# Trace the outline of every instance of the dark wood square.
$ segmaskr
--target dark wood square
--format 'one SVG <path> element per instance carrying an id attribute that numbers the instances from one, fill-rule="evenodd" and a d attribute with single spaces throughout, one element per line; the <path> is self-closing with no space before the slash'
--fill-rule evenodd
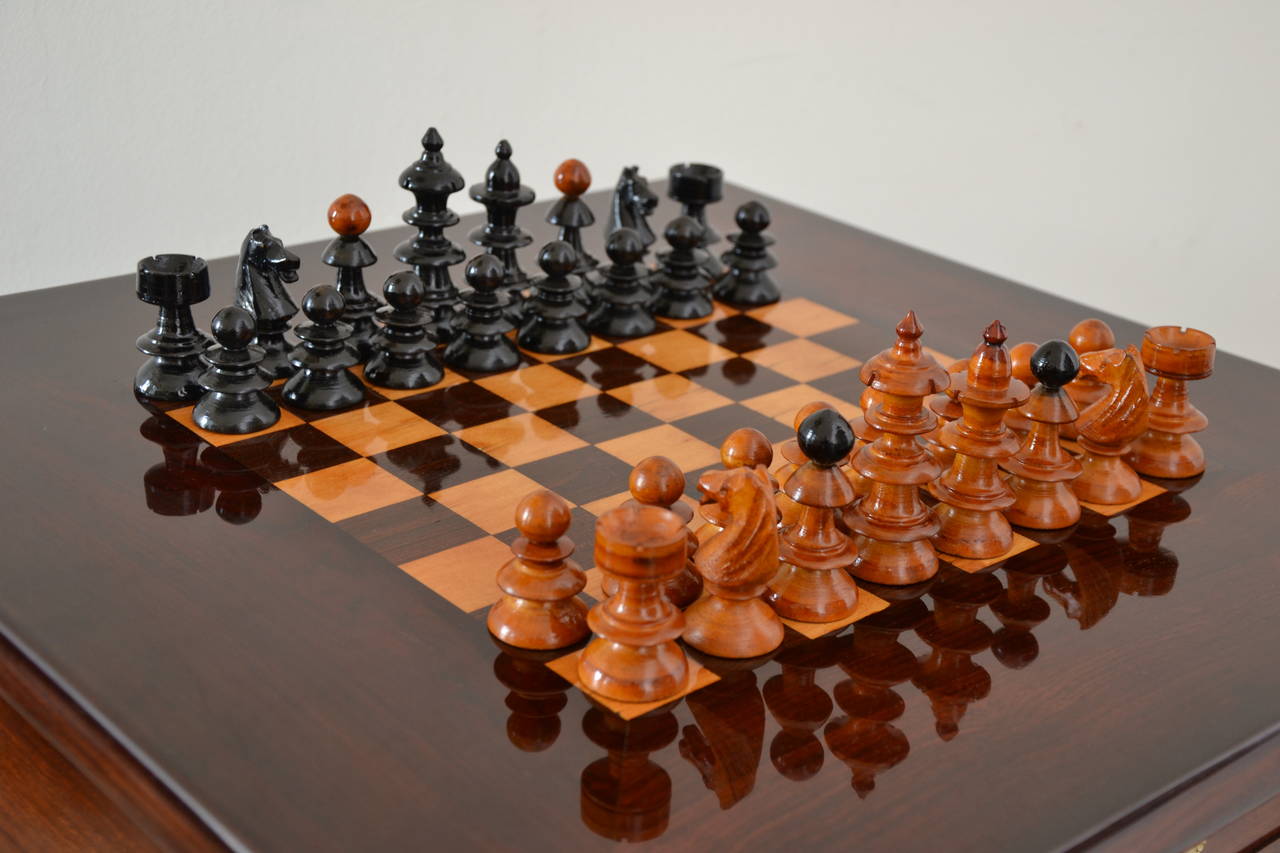
<path id="1" fill-rule="evenodd" d="M 793 339 L 796 335 L 745 314 L 737 314 L 695 327 L 690 327 L 687 331 L 739 354 Z"/>
<path id="2" fill-rule="evenodd" d="M 383 452 L 370 457 L 373 462 L 405 481 L 421 488 L 424 494 L 476 479 L 506 468 L 504 464 L 468 444 L 455 436 L 446 435 L 433 438 Z"/>
<path id="3" fill-rule="evenodd" d="M 514 404 L 472 382 L 467 382 L 440 389 L 427 391 L 419 395 L 401 399 L 398 403 L 445 430 L 455 430 L 479 425 L 504 418 L 524 410 Z"/>
<path id="4" fill-rule="evenodd" d="M 308 424 L 304 424 L 285 430 L 263 434 L 222 446 L 221 451 L 269 481 L 276 482 L 327 468 L 359 458 L 360 454 Z"/>
<path id="5" fill-rule="evenodd" d="M 794 380 L 742 357 L 735 357 L 721 362 L 684 371 L 680 374 L 711 390 L 737 401 L 776 391 L 797 384 Z"/>
<path id="6" fill-rule="evenodd" d="M 639 409 L 606 394 L 562 404 L 537 411 L 540 417 L 590 443 L 597 443 L 661 425 L 661 420 Z"/>
<path id="7" fill-rule="evenodd" d="M 866 387 L 859 377 L 859 367 L 833 374 L 833 375 L 810 381 L 808 384 L 837 400 L 849 402 L 856 406 Z"/>
<path id="8" fill-rule="evenodd" d="M 627 490 L 631 468 L 625 463 L 591 445 L 582 448 L 519 466 L 517 470 L 574 504 L 583 504 Z"/>
<path id="9" fill-rule="evenodd" d="M 338 522 L 338 526 L 389 561 L 398 565 L 484 537 L 485 532 L 447 507 L 425 496 L 401 502 Z"/>
<path id="10" fill-rule="evenodd" d="M 718 448 L 732 431 L 746 427 L 757 429 L 773 443 L 793 437 L 794 433 L 783 424 L 760 413 L 739 405 L 733 404 L 675 421 L 673 425 Z"/>
<path id="11" fill-rule="evenodd" d="M 602 390 L 607 390 L 662 375 L 667 371 L 637 356 L 614 347 L 552 362 L 555 367 Z"/>

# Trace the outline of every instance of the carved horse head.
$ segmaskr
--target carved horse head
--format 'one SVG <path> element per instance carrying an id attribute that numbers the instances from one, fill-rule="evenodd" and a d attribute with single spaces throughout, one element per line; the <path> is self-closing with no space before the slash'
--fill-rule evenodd
<path id="1" fill-rule="evenodd" d="M 297 313 L 298 309 L 283 285 L 297 281 L 300 262 L 298 256 L 286 249 L 280 239 L 272 235 L 267 224 L 251 229 L 242 243 L 236 278 L 236 302 L 250 311 L 260 320 L 273 320 L 286 319 Z"/>
<path id="2" fill-rule="evenodd" d="M 639 174 L 638 166 L 624 167 L 615 188 L 611 202 L 611 212 L 606 227 L 606 236 L 623 227 L 634 229 L 639 233 L 645 246 L 651 246 L 657 239 L 648 224 L 646 217 L 653 213 L 658 203 L 658 197 L 650 187 L 646 178 Z"/>

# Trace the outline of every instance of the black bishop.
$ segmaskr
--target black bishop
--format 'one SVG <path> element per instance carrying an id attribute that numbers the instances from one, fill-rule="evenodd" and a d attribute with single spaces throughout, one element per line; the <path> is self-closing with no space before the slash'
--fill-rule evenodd
<path id="1" fill-rule="evenodd" d="M 495 150 L 496 158 L 490 165 L 484 182 L 475 184 L 470 189 L 471 198 L 485 206 L 487 214 L 486 224 L 473 230 L 469 236 L 470 240 L 498 258 L 504 268 L 502 287 L 518 302 L 519 292 L 530 279 L 519 267 L 516 250 L 530 244 L 533 238 L 521 229 L 515 222 L 518 210 L 534 201 L 535 193 L 531 188 L 521 184 L 519 169 L 511 162 L 512 148 L 506 139 L 499 142 Z"/>

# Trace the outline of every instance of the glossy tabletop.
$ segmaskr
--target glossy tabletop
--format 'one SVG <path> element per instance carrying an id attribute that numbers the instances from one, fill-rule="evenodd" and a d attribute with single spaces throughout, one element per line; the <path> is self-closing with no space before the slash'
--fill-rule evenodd
<path id="1" fill-rule="evenodd" d="M 1182 851 L 1280 793 L 1280 619 L 1280 545 L 1275 534 L 1280 473 L 1274 426 L 1280 419 L 1280 373 L 1220 352 L 1214 376 L 1191 387 L 1192 400 L 1209 416 L 1206 475 L 1109 521 L 1094 519 L 1068 537 L 984 574 L 944 573 L 931 588 L 905 593 L 888 611 L 828 640 L 794 644 L 756 666 L 721 667 L 721 681 L 666 711 L 623 725 L 528 661 L 499 651 L 476 615 L 468 615 L 265 481 L 239 482 L 239 495 L 254 494 L 252 515 L 230 501 L 185 514 L 152 511 L 145 477 L 167 452 L 139 431 L 151 415 L 134 400 L 129 383 L 141 358 L 132 341 L 155 320 L 126 276 L 0 298 L 0 354 L 9 371 L 0 442 L 5 487 L 0 496 L 0 631 L 227 846 L 269 850 L 456 848 L 590 850 L 624 838 L 689 849 L 1050 850 L 1086 845 Z M 892 342 L 892 326 L 911 307 L 919 313 L 930 348 L 966 355 L 992 318 L 1004 322 L 1012 341 L 1060 338 L 1081 317 L 1104 316 L 1123 342 L 1140 342 L 1143 326 L 1106 315 L 768 199 L 783 290 L 853 315 L 864 358 Z M 233 260 L 211 262 L 215 296 L 195 310 L 201 324 L 231 299 Z M 373 289 L 395 267 L 391 252 L 407 228 L 368 234 L 381 261 L 365 274 Z M 300 286 L 331 281 L 317 244 L 293 247 L 304 260 Z M 718 232 L 731 232 L 733 207 L 753 194 L 732 186 L 708 215 Z M 552 235 L 543 202 L 520 214 L 538 246 Z M 1163 316 L 1155 281 L 1148 324 L 1197 325 L 1197 318 Z M 221 255 L 235 246 L 155 246 L 155 250 Z M 478 219 L 470 216 L 449 235 L 459 242 Z M 675 214 L 665 199 L 654 222 Z M 607 199 L 590 196 L 600 217 Z"/>

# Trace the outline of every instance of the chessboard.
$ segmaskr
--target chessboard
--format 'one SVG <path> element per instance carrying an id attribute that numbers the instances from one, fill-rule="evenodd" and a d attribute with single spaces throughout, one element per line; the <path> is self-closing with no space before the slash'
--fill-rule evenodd
<path id="1" fill-rule="evenodd" d="M 1280 484 L 1265 425 L 1280 417 L 1277 373 L 1220 353 L 1215 374 L 1193 391 L 1214 424 L 1204 437 L 1210 469 L 1194 483 L 1149 483 L 1145 502 L 1086 515 L 1064 539 L 1020 532 L 1031 544 L 984 566 L 945 564 L 928 589 L 867 588 L 885 608 L 813 638 L 791 628 L 774 658 L 733 664 L 698 658 L 716 679 L 672 705 L 629 720 L 599 707 L 556 673 L 556 657 L 498 647 L 484 628 L 498 567 L 510 557 L 516 503 L 532 488 L 550 488 L 572 505 L 571 534 L 594 601 L 601 595 L 590 552 L 594 519 L 625 499 L 630 468 L 649 454 L 667 455 L 684 470 L 690 504 L 698 475 L 720 465 L 718 444 L 734 429 L 753 426 L 777 446 L 792 436 L 796 410 L 819 399 L 856 418 L 861 363 L 892 343 L 895 323 L 915 308 L 930 352 L 942 365 L 969 355 L 993 318 L 1005 323 L 1011 341 L 1060 339 L 1090 310 L 765 198 L 774 219 L 782 301 L 749 311 L 721 305 L 704 321 L 662 321 L 655 334 L 631 340 L 593 339 L 588 351 L 556 358 L 523 353 L 516 369 L 494 374 L 447 372 L 441 383 L 414 393 L 371 388 L 362 405 L 330 414 L 285 407 L 281 421 L 262 433 L 235 437 L 196 430 L 186 404 L 139 407 L 127 388 L 139 357 L 128 341 L 144 324 L 129 276 L 4 298 L 0 342 L 14 385 L 0 441 L 10 485 L 0 528 L 8 559 L 0 573 L 0 698 L 14 705 L 114 806 L 168 849 L 412 849 L 432 842 L 452 848 L 594 849 L 623 839 L 667 847 L 910 849 L 945 844 L 960 849 L 1183 849 L 1267 815 L 1277 791 L 1273 651 L 1280 642 L 1269 497 Z M 235 258 L 209 263 L 217 297 L 196 311 L 201 327 L 229 298 Z M 407 228 L 368 233 L 380 259 L 367 278 L 380 283 Z M 332 280 L 316 245 L 296 246 L 306 285 Z M 731 186 L 709 218 L 726 231 L 734 207 L 757 194 Z M 1122 342 L 1139 342 L 1144 326 L 1103 314 Z M 528 210 L 536 240 L 552 237 L 537 206 Z M 59 317 L 55 349 L 35 317 Z"/>

